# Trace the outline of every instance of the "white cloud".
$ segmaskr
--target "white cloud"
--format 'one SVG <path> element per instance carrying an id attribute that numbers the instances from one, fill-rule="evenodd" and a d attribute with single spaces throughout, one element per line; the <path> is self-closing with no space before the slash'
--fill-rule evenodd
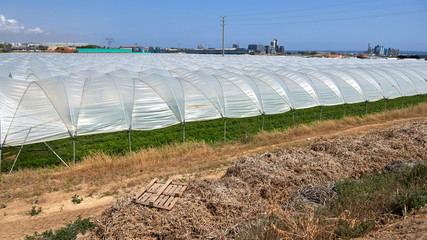
<path id="1" fill-rule="evenodd" d="M 34 28 L 26 28 L 23 23 L 21 23 L 14 19 L 6 19 L 5 15 L 0 14 L 0 33 L 20 34 L 31 33 L 40 34 L 38 33 L 43 33 L 44 31 L 38 27 Z"/>
<path id="2" fill-rule="evenodd" d="M 43 33 L 44 31 L 38 27 L 35 28 L 26 30 L 29 32 L 36 33 Z"/>

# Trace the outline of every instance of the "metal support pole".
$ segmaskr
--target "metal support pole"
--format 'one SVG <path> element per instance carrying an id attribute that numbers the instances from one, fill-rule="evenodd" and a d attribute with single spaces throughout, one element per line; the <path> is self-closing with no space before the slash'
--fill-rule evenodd
<path id="1" fill-rule="evenodd" d="M 224 144 L 226 141 L 226 124 L 227 118 L 224 118 Z"/>
<path id="2" fill-rule="evenodd" d="M 368 101 L 365 101 L 365 116 L 367 116 L 368 105 Z"/>
<path id="3" fill-rule="evenodd" d="M 73 165 L 76 165 L 76 153 L 75 140 L 75 136 L 72 137 L 73 141 Z"/>
<path id="4" fill-rule="evenodd" d="M 263 112 L 262 117 L 262 133 L 264 130 L 264 121 L 265 115 Z"/>
<path id="5" fill-rule="evenodd" d="M 185 121 L 183 121 L 182 125 L 183 123 L 183 143 L 185 143 Z"/>
<path id="6" fill-rule="evenodd" d="M 322 121 L 322 106 L 320 106 L 320 121 Z"/>
<path id="7" fill-rule="evenodd" d="M 63 160 L 46 142 L 43 143 L 57 156 L 55 157 L 58 157 L 63 164 L 69 168 L 70 168 L 68 164 L 64 161 Z"/>
<path id="8" fill-rule="evenodd" d="M 132 128 L 129 128 L 128 133 L 129 147 L 130 154 L 132 152 L 131 137 L 130 133 L 131 129 Z"/>
<path id="9" fill-rule="evenodd" d="M 418 94 L 417 97 L 417 104 L 421 103 L 420 102 L 420 94 Z M 0 165 L 0 171 L 1 169 L 1 163 Z M 1 160 L 1 156 L 0 155 L 0 160 Z M 1 161 L 0 161 L 0 162 L 1 162 Z"/>
<path id="10" fill-rule="evenodd" d="M 18 158 L 20 154 L 27 139 L 29 134 L 30 134 L 32 127 L 31 127 L 28 132 L 24 140 L 23 144 L 22 144 L 20 149 L 17 155 L 11 168 L 9 174 L 10 175 L 13 170 L 13 169 Z"/>
<path id="11" fill-rule="evenodd" d="M 405 107 L 404 106 L 404 96 L 402 96 L 402 104 L 401 108 Z"/>
<path id="12" fill-rule="evenodd" d="M 344 103 L 344 117 L 346 117 L 346 103 Z"/>

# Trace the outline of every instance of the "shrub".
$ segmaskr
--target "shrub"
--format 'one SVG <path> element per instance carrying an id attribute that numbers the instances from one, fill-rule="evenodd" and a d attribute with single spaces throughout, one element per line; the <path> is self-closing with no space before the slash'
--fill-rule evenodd
<path id="1" fill-rule="evenodd" d="M 75 194 L 72 198 L 72 200 L 70 200 L 74 203 L 72 204 L 80 204 L 83 200 L 83 198 L 79 198 L 79 195 Z"/>
<path id="2" fill-rule="evenodd" d="M 33 216 L 40 214 L 42 210 L 42 209 L 40 206 L 36 211 L 36 206 L 32 206 L 32 208 L 28 213 L 28 215 Z"/>
<path id="3" fill-rule="evenodd" d="M 427 193 L 425 192 L 418 191 L 416 192 L 408 192 L 401 194 L 398 195 L 390 205 L 391 211 L 394 214 L 402 216 L 414 209 L 419 209 L 426 205 L 427 203 Z"/>

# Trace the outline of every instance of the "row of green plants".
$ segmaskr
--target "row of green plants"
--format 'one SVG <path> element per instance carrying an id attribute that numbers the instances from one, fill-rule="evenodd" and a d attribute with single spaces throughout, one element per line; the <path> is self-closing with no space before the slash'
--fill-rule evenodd
<path id="1" fill-rule="evenodd" d="M 284 113 L 264 116 L 264 131 L 270 131 L 276 129 L 282 130 L 297 124 L 309 124 L 319 120 L 338 119 L 344 117 L 344 105 L 316 107 L 291 111 Z M 80 161 L 84 157 L 96 151 L 102 151 L 109 154 L 124 154 L 129 152 L 128 132 L 110 133 L 85 136 L 78 136 L 76 140 L 76 161 Z M 179 124 L 170 127 L 148 131 L 131 131 L 132 152 L 140 149 L 165 145 L 183 141 L 183 126 Z M 368 103 L 366 112 L 366 103 L 346 104 L 345 109 L 346 116 L 363 116 L 387 110 L 396 109 L 418 104 L 420 102 L 427 102 L 427 95 L 416 96 L 394 99 L 382 100 Z M 15 169 L 50 167 L 62 164 L 58 158 L 42 143 L 38 144 L 25 145 L 14 168 Z M 185 136 L 186 141 L 203 141 L 209 144 L 213 144 L 224 141 L 224 119 L 186 123 Z M 226 121 L 226 141 L 247 141 L 255 134 L 261 131 L 262 125 L 262 116 L 235 119 L 231 118 Z M 73 158 L 73 143 L 71 139 L 54 140 L 48 143 L 56 153 L 70 165 Z M 3 147 L 1 172 L 8 172 L 12 166 L 15 157 L 19 150 L 19 147 Z"/>
<path id="2" fill-rule="evenodd" d="M 334 184 L 337 195 L 323 207 L 316 210 L 310 208 L 306 209 L 289 208 L 278 211 L 271 215 L 259 225 L 249 225 L 238 235 L 237 239 L 347 239 L 360 237 L 383 224 L 398 218 L 412 211 L 427 206 L 427 164 L 419 164 L 414 167 L 395 172 L 384 172 L 378 175 L 366 175 L 359 180 L 347 180 Z"/>

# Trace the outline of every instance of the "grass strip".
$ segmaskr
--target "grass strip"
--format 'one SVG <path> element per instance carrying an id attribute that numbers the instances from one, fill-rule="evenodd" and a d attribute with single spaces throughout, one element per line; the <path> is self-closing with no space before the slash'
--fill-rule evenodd
<path id="1" fill-rule="evenodd" d="M 107 154 L 116 154 L 123 155 L 129 152 L 128 133 L 124 132 L 111 133 L 82 136 L 77 136 L 76 149 L 76 160 L 80 161 L 85 157 L 95 152 L 102 151 Z M 170 127 L 148 131 L 131 131 L 132 150 L 137 151 L 141 149 L 154 148 L 182 142 L 182 125 L 178 124 Z M 305 124 L 309 125 L 320 120 L 320 107 L 315 107 L 306 109 L 295 110 L 294 121 L 291 111 L 281 114 L 265 115 L 264 126 L 264 131 L 284 130 L 296 125 Z M 212 145 L 223 141 L 224 127 L 223 118 L 214 120 L 186 123 L 186 141 L 191 142 L 202 142 Z M 44 144 L 36 144 L 26 145 L 20 155 L 16 164 L 15 169 L 54 167 L 62 164 L 57 158 Z M 249 143 L 255 135 L 261 131 L 262 121 L 262 116 L 245 118 L 227 119 L 227 141 Z M 427 102 L 427 95 L 414 96 L 402 98 L 383 100 L 368 103 L 367 114 L 373 114 L 386 110 L 398 109 L 404 107 L 414 106 L 421 102 Z M 70 165 L 73 157 L 72 139 L 62 139 L 47 143 Z M 322 120 L 341 119 L 344 115 L 344 105 L 322 106 Z M 3 147 L 1 172 L 8 172 L 20 147 Z M 345 104 L 346 116 L 365 117 L 365 103 L 357 103 L 355 104 Z"/>

